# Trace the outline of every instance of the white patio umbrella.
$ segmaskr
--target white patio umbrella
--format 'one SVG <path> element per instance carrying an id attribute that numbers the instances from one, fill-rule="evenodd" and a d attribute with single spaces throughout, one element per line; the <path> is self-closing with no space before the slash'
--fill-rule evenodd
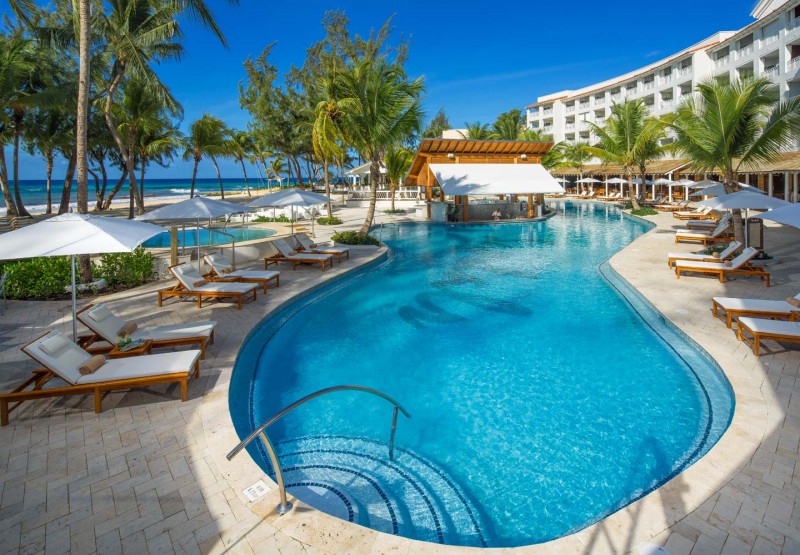
<path id="1" fill-rule="evenodd" d="M 130 252 L 151 237 L 165 231 L 162 227 L 121 218 L 103 217 L 85 214 L 67 213 L 53 217 L 30 226 L 0 235 L 0 259 L 5 260 L 57 256 L 71 256 L 71 275 L 73 326 L 73 339 L 77 341 L 76 320 L 77 305 L 76 300 L 77 289 L 76 284 L 75 255 Z"/>
<path id="2" fill-rule="evenodd" d="M 606 180 L 607 185 L 608 184 L 619 184 L 620 186 L 620 193 L 624 193 L 624 184 L 628 184 L 630 183 L 626 180 L 621 178 L 616 177 Z"/>
<path id="3" fill-rule="evenodd" d="M 198 267 L 198 272 L 202 274 L 202 260 L 200 254 L 200 240 L 199 236 L 200 220 L 210 219 L 249 211 L 249 207 L 229 202 L 200 196 L 195 197 L 164 206 L 134 218 L 140 221 L 189 220 L 196 220 L 196 235 Z"/>
<path id="4" fill-rule="evenodd" d="M 760 219 L 765 219 L 777 222 L 782 224 L 800 228 L 800 203 L 789 203 L 786 205 L 772 210 L 765 214 L 760 215 Z"/>
<path id="5" fill-rule="evenodd" d="M 590 177 L 586 177 L 586 178 L 579 179 L 575 182 L 578 183 L 588 184 L 591 183 L 602 183 L 602 181 Z"/>
<path id="6" fill-rule="evenodd" d="M 700 189 L 690 194 L 690 196 L 711 196 L 715 197 L 727 194 L 725 190 L 725 185 L 721 183 L 717 183 L 701 189 Z M 766 193 L 758 188 L 745 184 L 739 184 L 743 191 L 758 193 L 764 195 Z"/>
<path id="7" fill-rule="evenodd" d="M 720 182 L 708 179 L 703 180 L 694 184 L 689 187 L 692 189 L 701 189 L 715 185 L 719 184 Z"/>
<path id="8" fill-rule="evenodd" d="M 309 207 L 334 201 L 330 198 L 320 194 L 300 189 L 285 189 L 285 190 L 260 197 L 250 202 L 247 206 L 252 207 L 292 207 L 292 214 L 291 231 L 293 235 L 294 215 L 294 207 Z M 314 219 L 312 214 L 312 237 L 314 234 Z"/>
<path id="9" fill-rule="evenodd" d="M 770 210 L 790 205 L 788 202 L 769 196 L 748 191 L 739 191 L 730 194 L 718 196 L 714 198 L 700 201 L 699 205 L 723 210 L 740 209 L 745 209 L 745 220 L 748 220 L 748 209 L 759 209 Z M 745 224 L 745 246 L 749 245 L 747 234 L 747 227 Z"/>

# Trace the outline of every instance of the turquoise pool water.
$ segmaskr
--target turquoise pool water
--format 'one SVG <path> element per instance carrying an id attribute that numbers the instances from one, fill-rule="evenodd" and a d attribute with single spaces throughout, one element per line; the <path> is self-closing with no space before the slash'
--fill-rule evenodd
<path id="1" fill-rule="evenodd" d="M 667 482 L 708 450 L 727 428 L 734 408 L 729 384 L 709 359 L 691 345 L 602 263 L 647 229 L 646 224 L 622 216 L 615 206 L 560 202 L 558 215 L 545 222 L 454 226 L 425 224 L 384 226 L 381 234 L 394 253 L 388 262 L 294 304 L 251 332 L 238 357 L 231 386 L 231 414 L 241 436 L 288 404 L 323 387 L 352 383 L 376 388 L 396 398 L 413 416 L 398 422 L 395 461 L 386 457 L 392 405 L 362 393 L 338 393 L 311 401 L 270 428 L 291 493 L 328 512 L 383 531 L 440 543 L 500 547 L 544 542 L 584 528 Z M 269 472 L 264 451 L 254 446 L 250 454 Z"/>
<path id="2" fill-rule="evenodd" d="M 228 228 L 224 232 L 233 236 L 236 242 L 253 240 L 268 237 L 276 234 L 275 230 L 260 228 Z M 199 233 L 200 246 L 229 243 L 231 239 L 224 235 L 215 232 L 209 233 L 208 229 L 200 228 Z M 196 247 L 198 243 L 196 227 L 188 227 L 184 229 L 178 228 L 178 242 L 179 246 L 192 247 Z M 164 232 L 157 235 L 144 242 L 143 246 L 147 248 L 170 248 L 171 241 L 169 232 Z"/>

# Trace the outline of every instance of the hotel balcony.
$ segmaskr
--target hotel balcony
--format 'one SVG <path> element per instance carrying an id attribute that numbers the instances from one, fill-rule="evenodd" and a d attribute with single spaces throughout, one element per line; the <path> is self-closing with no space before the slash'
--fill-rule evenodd
<path id="1" fill-rule="evenodd" d="M 779 40 L 779 33 L 775 32 L 777 33 L 775 33 L 764 38 L 764 44 L 767 45 L 771 44 Z"/>
<path id="2" fill-rule="evenodd" d="M 611 100 L 616 102 L 622 100 L 623 96 L 624 95 L 620 92 L 618 93 L 612 94 L 610 97 Z"/>
<path id="3" fill-rule="evenodd" d="M 566 131 L 570 131 L 575 130 L 576 126 L 576 124 L 574 123 L 566 123 L 565 125 L 565 129 Z"/>
<path id="4" fill-rule="evenodd" d="M 730 61 L 730 55 L 726 55 L 722 57 L 715 60 L 715 66 L 717 67 L 721 67 L 727 65 Z"/>
<path id="5" fill-rule="evenodd" d="M 602 97 L 598 98 L 596 97 L 594 102 L 595 106 L 601 106 L 605 105 L 606 101 L 605 97 Z"/>
<path id="6" fill-rule="evenodd" d="M 789 73 L 794 71 L 800 68 L 800 56 L 799 56 L 789 60 L 786 64 L 786 73 Z"/>
<path id="7" fill-rule="evenodd" d="M 676 78 L 679 78 L 692 75 L 691 74 L 692 70 L 691 66 L 687 67 L 681 68 L 675 71 Z"/>
<path id="8" fill-rule="evenodd" d="M 669 99 L 665 99 L 661 101 L 661 108 L 662 110 L 666 109 L 670 109 L 673 107 L 674 103 L 674 99 L 670 98 Z"/>
<path id="9" fill-rule="evenodd" d="M 655 82 L 654 81 L 650 81 L 648 82 L 644 82 L 642 87 L 644 91 L 652 90 L 655 86 Z"/>
<path id="10" fill-rule="evenodd" d="M 553 108 L 551 107 L 552 108 L 547 108 L 542 111 L 542 116 L 544 117 L 551 116 L 553 113 Z"/>
<path id="11" fill-rule="evenodd" d="M 574 104 L 572 105 L 567 105 L 566 108 L 566 113 L 574 113 L 576 108 Z"/>
<path id="12" fill-rule="evenodd" d="M 754 52 L 755 47 L 753 43 L 741 48 L 734 52 L 734 60 L 738 60 Z"/>
<path id="13" fill-rule="evenodd" d="M 780 73 L 780 67 L 776 64 L 765 68 L 761 75 L 763 77 L 770 79 L 777 77 Z"/>

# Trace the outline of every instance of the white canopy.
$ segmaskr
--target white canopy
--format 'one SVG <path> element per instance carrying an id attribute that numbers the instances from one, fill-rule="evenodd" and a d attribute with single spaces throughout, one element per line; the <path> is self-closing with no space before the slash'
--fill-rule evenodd
<path id="1" fill-rule="evenodd" d="M 529 164 L 430 164 L 430 168 L 445 194 L 455 196 L 499 195 L 508 194 L 525 195 L 529 194 L 564 193 L 564 188 L 539 164 Z"/>
<path id="2" fill-rule="evenodd" d="M 745 191 L 744 190 L 728 194 L 724 194 L 710 199 L 703 200 L 698 203 L 700 205 L 722 210 L 737 209 L 763 209 L 768 210 L 778 208 L 789 205 L 788 202 L 772 197 L 763 194 L 755 193 L 749 190 Z"/>
<path id="3" fill-rule="evenodd" d="M 252 207 L 281 207 L 296 206 L 305 207 L 334 202 L 329 197 L 316 193 L 299 189 L 284 189 L 282 191 L 262 196 L 250 202 L 247 206 Z"/>
<path id="4" fill-rule="evenodd" d="M 795 227 L 800 228 L 800 204 L 790 204 L 780 207 L 759 216 L 760 218 L 774 221 L 783 224 Z"/>
<path id="5" fill-rule="evenodd" d="M 225 201 L 199 196 L 195 197 L 164 206 L 136 217 L 135 219 L 141 221 L 168 220 L 193 220 L 213 218 L 250 211 L 248 207 Z"/>
<path id="6" fill-rule="evenodd" d="M 705 196 L 714 197 L 727 194 L 723 183 L 716 183 L 718 184 L 711 185 L 698 190 L 691 194 L 690 196 Z M 755 193 L 766 194 L 756 187 L 740 183 L 741 190 Z"/>
<path id="7" fill-rule="evenodd" d="M 361 177 L 369 175 L 371 166 L 371 162 L 367 162 L 367 163 L 360 165 L 345 172 L 345 175 L 351 177 Z M 383 163 L 380 163 L 379 168 L 380 174 L 385 175 L 387 171 Z"/>

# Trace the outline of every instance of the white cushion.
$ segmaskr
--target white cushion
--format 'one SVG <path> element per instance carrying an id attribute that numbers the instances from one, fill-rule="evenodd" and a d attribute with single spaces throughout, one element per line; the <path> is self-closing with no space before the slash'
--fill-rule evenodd
<path id="1" fill-rule="evenodd" d="M 153 376 L 189 372 L 193 370 L 195 362 L 202 353 L 198 350 L 186 350 L 176 352 L 147 355 L 108 360 L 98 371 L 89 375 L 81 375 L 76 383 L 83 384 Z"/>
<path id="2" fill-rule="evenodd" d="M 170 340 L 194 337 L 210 337 L 216 325 L 216 321 L 199 321 L 180 324 L 138 327 L 134 332 L 132 336 L 134 340 L 139 339 L 159 341 L 160 340 Z"/>
<path id="3" fill-rule="evenodd" d="M 757 333 L 773 335 L 780 335 L 796 337 L 800 338 L 800 322 L 792 322 L 777 320 L 743 317 L 738 319 L 745 327 Z"/>
<path id="4" fill-rule="evenodd" d="M 100 322 L 112 315 L 111 311 L 104 305 L 98 305 L 98 306 L 89 311 L 87 315 L 97 322 Z"/>
<path id="5" fill-rule="evenodd" d="M 60 334 L 50 337 L 39 344 L 39 348 L 45 353 L 51 356 L 56 356 L 61 350 L 67 346 L 70 342 L 64 335 Z"/>

